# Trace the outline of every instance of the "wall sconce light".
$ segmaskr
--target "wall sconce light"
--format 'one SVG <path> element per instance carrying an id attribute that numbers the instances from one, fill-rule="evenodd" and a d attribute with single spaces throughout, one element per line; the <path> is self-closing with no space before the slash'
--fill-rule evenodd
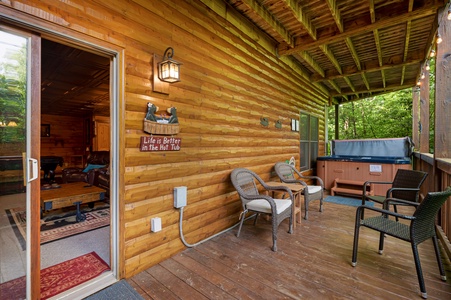
<path id="1" fill-rule="evenodd" d="M 153 74 L 152 79 L 153 87 L 153 91 L 159 93 L 165 94 L 169 94 L 169 84 L 181 81 L 180 80 L 180 66 L 183 64 L 172 59 L 174 52 L 173 48 L 169 47 L 165 50 L 163 58 L 155 53 L 153 56 Z"/>
<path id="2" fill-rule="evenodd" d="M 179 82 L 180 80 L 180 66 L 183 64 L 172 59 L 174 52 L 173 48 L 169 47 L 165 50 L 164 54 L 163 61 L 159 62 L 158 65 L 158 76 L 160 80 L 166 82 L 170 83 Z"/>

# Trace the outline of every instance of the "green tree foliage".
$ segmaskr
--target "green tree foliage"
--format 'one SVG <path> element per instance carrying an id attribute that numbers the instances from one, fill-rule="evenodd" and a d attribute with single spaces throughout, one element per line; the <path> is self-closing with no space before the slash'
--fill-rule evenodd
<path id="1" fill-rule="evenodd" d="M 392 93 L 365 99 L 340 105 L 339 110 L 339 139 L 354 139 L 377 138 L 390 138 L 412 136 L 412 93 L 411 89 L 407 89 Z M 329 140 L 335 139 L 334 115 L 335 117 L 334 107 L 330 107 L 328 124 L 329 134 Z"/>
<path id="2" fill-rule="evenodd" d="M 26 49 L 24 44 L 19 50 L 8 53 L 3 61 L 0 65 L 0 123 L 2 127 L 0 133 L 0 142 L 3 143 L 17 142 L 21 143 L 25 142 L 26 93 Z M 17 126 L 6 126 L 14 123 Z"/>

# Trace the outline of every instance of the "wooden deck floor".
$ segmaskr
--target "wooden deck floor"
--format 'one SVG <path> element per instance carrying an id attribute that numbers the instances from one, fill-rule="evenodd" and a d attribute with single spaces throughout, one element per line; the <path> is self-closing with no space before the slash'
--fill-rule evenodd
<path id="1" fill-rule="evenodd" d="M 271 251 L 270 223 L 261 218 L 255 228 L 249 220 L 245 225 L 239 239 L 235 236 L 237 227 L 196 247 L 187 249 L 181 253 L 129 279 L 128 282 L 146 299 L 319 299 L 421 299 L 410 243 L 387 237 L 383 256 L 377 253 L 378 243 L 378 233 L 366 228 L 361 229 L 357 267 L 351 267 L 351 261 L 355 211 L 355 207 L 326 203 L 323 214 L 317 211 L 319 206 L 316 200 L 310 204 L 309 220 L 298 226 L 292 235 L 287 233 L 288 223 L 281 223 L 278 233 L 278 252 Z M 451 267 L 449 261 L 444 261 L 448 279 L 446 283 L 441 281 L 431 241 L 426 241 L 420 247 L 419 251 L 429 299 L 451 299 Z"/>

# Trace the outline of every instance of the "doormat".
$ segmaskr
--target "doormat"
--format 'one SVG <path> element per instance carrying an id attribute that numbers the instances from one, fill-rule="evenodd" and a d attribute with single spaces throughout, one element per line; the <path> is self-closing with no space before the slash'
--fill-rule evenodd
<path id="1" fill-rule="evenodd" d="M 61 210 L 53 212 L 41 219 L 41 237 L 40 235 L 41 244 L 44 244 L 64 238 L 92 230 L 107 226 L 110 224 L 110 217 L 109 206 L 103 203 L 103 204 L 91 209 L 87 207 L 80 210 L 85 213 L 86 220 L 78 223 L 75 218 L 75 210 Z M 26 213 L 25 208 L 21 207 L 19 208 L 13 208 L 5 210 L 11 225 L 23 251 L 26 249 Z"/>
<path id="2" fill-rule="evenodd" d="M 41 290 L 41 299 L 46 299 L 54 296 L 96 277 L 106 271 L 110 270 L 108 264 L 99 257 L 95 252 L 91 252 L 82 256 L 61 263 L 41 270 L 41 282 L 40 286 Z M 0 284 L 0 294 L 2 299 L 26 299 L 26 278 L 24 276 L 19 278 Z"/>
<path id="3" fill-rule="evenodd" d="M 84 299 L 85 300 L 111 300 L 115 299 L 120 300 L 145 300 L 126 280 L 120 280 L 112 285 Z"/>
<path id="4" fill-rule="evenodd" d="M 327 202 L 343 205 L 352 206 L 357 207 L 362 205 L 362 199 L 344 197 L 338 196 L 329 196 L 325 198 L 324 201 Z M 365 205 L 368 206 L 372 207 L 374 206 L 374 202 L 370 201 L 365 201 Z"/>

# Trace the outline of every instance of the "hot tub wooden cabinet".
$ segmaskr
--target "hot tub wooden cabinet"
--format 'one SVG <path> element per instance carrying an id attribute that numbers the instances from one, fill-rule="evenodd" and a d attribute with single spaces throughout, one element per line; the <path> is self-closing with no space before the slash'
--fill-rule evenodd
<path id="1" fill-rule="evenodd" d="M 331 149 L 332 155 L 317 158 L 317 174 L 323 181 L 326 189 L 330 190 L 333 186 L 335 179 L 362 182 L 362 186 L 365 181 L 385 181 L 392 182 L 398 169 L 411 169 L 412 142 L 408 136 L 403 138 L 375 139 L 345 140 L 331 140 Z M 385 195 L 390 185 L 384 185 L 376 184 L 373 191 L 375 195 Z"/>
<path id="2" fill-rule="evenodd" d="M 362 157 L 325 156 L 327 157 L 318 157 L 317 164 L 317 171 L 318 175 L 323 181 L 326 189 L 330 190 L 333 186 L 336 178 L 348 180 L 364 182 L 369 180 L 380 181 L 392 181 L 398 169 L 411 169 L 410 159 L 406 158 L 380 158 Z M 374 185 L 374 195 L 385 195 L 386 192 L 390 185 Z"/>

